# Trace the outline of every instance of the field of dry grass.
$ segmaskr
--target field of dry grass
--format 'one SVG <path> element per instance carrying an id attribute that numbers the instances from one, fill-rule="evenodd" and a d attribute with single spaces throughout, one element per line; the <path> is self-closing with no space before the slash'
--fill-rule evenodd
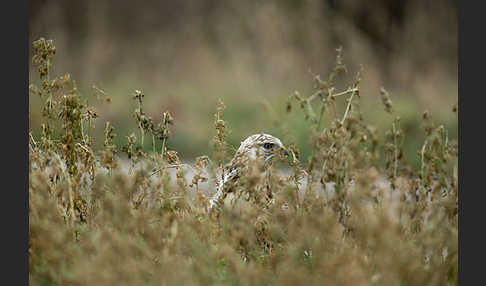
<path id="1" fill-rule="evenodd" d="M 424 139 L 415 153 L 419 163 L 416 168 L 407 163 L 403 150 L 409 135 L 396 113 L 397 105 L 392 94 L 381 88 L 382 104 L 377 112 L 383 112 L 388 119 L 380 129 L 367 122 L 368 110 L 360 108 L 361 71 L 348 70 L 338 48 L 334 68 L 327 74 L 313 75 L 313 90 L 309 93 L 295 91 L 279 109 L 266 105 L 268 115 L 283 132 L 281 138 L 291 155 L 277 160 L 264 175 L 252 166 L 242 174 L 235 192 L 239 199 L 227 203 L 209 216 L 207 211 L 208 197 L 213 192 L 223 165 L 229 162 L 237 146 L 227 142 L 229 128 L 225 120 L 231 107 L 220 102 L 214 109 L 212 152 L 182 163 L 180 158 L 186 158 L 172 141 L 175 120 L 168 110 L 156 119 L 148 115 L 144 103 L 149 95 L 133 88 L 134 112 L 125 116 L 134 120 L 137 132 L 127 136 L 120 136 L 110 122 L 102 121 L 103 145 L 96 149 L 93 143 L 93 134 L 100 115 L 80 92 L 71 76 L 52 73 L 56 49 L 52 40 L 39 39 L 34 42 L 32 63 L 41 79 L 30 84 L 30 96 L 42 102 L 38 129 L 29 132 L 29 280 L 32 285 L 398 285 L 458 285 L 458 214 L 457 141 L 449 136 L 450 131 L 427 111 L 416 115 Z M 310 148 L 310 159 L 304 160 L 295 141 L 296 130 L 284 115 L 298 109 L 311 133 L 306 139 Z M 340 88 L 335 83 L 347 69 L 350 80 Z M 272 199 L 268 201 L 261 194 L 271 189 Z M 451 106 L 449 112 L 457 117 L 457 107 Z M 100 91 L 99 100 L 110 100 Z M 114 142 L 116 137 L 122 143 L 120 148 Z"/>

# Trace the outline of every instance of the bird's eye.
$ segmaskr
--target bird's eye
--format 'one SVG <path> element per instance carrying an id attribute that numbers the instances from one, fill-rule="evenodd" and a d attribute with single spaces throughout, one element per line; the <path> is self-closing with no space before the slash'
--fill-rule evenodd
<path id="1" fill-rule="evenodd" d="M 266 149 L 272 149 L 274 145 L 273 143 L 264 143 L 263 147 Z"/>

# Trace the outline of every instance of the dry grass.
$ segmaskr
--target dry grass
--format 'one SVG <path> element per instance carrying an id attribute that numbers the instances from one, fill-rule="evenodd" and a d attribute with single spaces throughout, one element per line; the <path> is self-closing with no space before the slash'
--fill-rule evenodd
<path id="1" fill-rule="evenodd" d="M 29 266 L 30 284 L 38 285 L 324 285 L 457 285 L 458 272 L 457 143 L 449 139 L 446 128 L 435 123 L 427 112 L 422 115 L 425 142 L 417 154 L 421 161 L 420 170 L 415 170 L 405 163 L 402 147 L 407 137 L 394 113 L 393 98 L 383 88 L 382 93 L 385 112 L 389 112 L 389 129 L 382 139 L 360 111 L 360 72 L 346 90 L 336 90 L 334 80 L 346 69 L 339 50 L 335 69 L 325 78 L 315 74 L 314 94 L 303 96 L 297 92 L 288 99 L 287 111 L 293 110 L 296 103 L 302 108 L 312 130 L 312 156 L 308 162 L 299 162 L 299 151 L 292 143 L 292 132 L 285 121 L 278 123 L 287 134 L 283 141 L 292 150 L 290 158 L 279 163 L 291 171 L 285 175 L 275 172 L 263 179 L 257 171 L 243 175 L 240 200 L 221 209 L 218 216 L 208 216 L 206 211 L 207 199 L 198 187 L 211 181 L 231 155 L 231 147 L 224 139 L 228 131 L 224 119 L 225 112 L 223 103 L 217 110 L 215 119 L 214 154 L 199 157 L 192 166 L 196 171 L 189 182 L 184 173 L 189 167 L 181 163 L 176 150 L 167 149 L 173 117 L 167 111 L 158 123 L 144 113 L 143 92 L 135 90 L 134 99 L 139 103 L 134 115 L 140 133 L 127 136 L 125 146 L 118 150 L 113 143 L 115 128 L 106 122 L 104 149 L 93 150 L 91 136 L 93 123 L 98 116 L 79 93 L 73 80 L 68 76 L 55 77 L 50 73 L 55 49 L 52 42 L 41 39 L 34 43 L 34 64 L 39 68 L 41 84 L 30 86 L 31 96 L 39 96 L 44 100 L 42 134 L 38 139 L 30 135 L 29 163 Z M 255 194 L 263 183 L 270 184 L 274 199 L 272 204 L 262 206 Z M 151 140 L 155 149 L 146 154 L 140 147 L 144 140 Z M 130 164 L 128 172 L 123 167 L 122 155 L 128 157 Z M 156 142 L 162 142 L 162 150 L 155 150 Z M 330 124 L 324 124 L 323 114 L 330 118 Z M 175 178 L 167 171 L 175 168 Z"/>

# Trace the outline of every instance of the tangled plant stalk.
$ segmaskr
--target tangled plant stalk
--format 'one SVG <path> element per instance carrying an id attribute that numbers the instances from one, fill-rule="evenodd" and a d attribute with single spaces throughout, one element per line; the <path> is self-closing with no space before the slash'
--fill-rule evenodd
<path id="1" fill-rule="evenodd" d="M 43 122 L 40 132 L 29 131 L 29 277 L 32 284 L 67 285 L 95 285 L 118 284 L 141 285 L 179 284 L 190 285 L 293 285 L 298 284 L 391 285 L 400 284 L 423 285 L 457 285 L 458 263 L 458 223 L 457 142 L 449 138 L 447 128 L 433 121 L 429 111 L 422 115 L 425 140 L 416 154 L 422 162 L 418 170 L 407 165 L 402 144 L 407 138 L 388 91 L 381 90 L 382 104 L 390 117 L 389 130 L 379 130 L 369 124 L 360 109 L 362 69 L 347 87 L 339 91 L 334 84 L 339 76 L 348 73 L 342 54 L 338 48 L 335 66 L 326 78 L 315 74 L 313 92 L 307 96 L 295 92 L 286 104 L 287 113 L 298 112 L 308 120 L 312 153 L 307 161 L 300 157 L 300 150 L 291 142 L 285 142 L 291 156 L 282 162 L 283 172 L 277 165 L 263 176 L 258 165 L 250 166 L 237 183 L 240 190 L 232 204 L 222 208 L 218 216 L 211 217 L 206 214 L 207 198 L 212 193 L 233 148 L 227 141 L 228 123 L 223 119 L 224 103 L 220 100 L 215 115 L 214 155 L 201 155 L 191 164 L 183 164 L 171 139 L 171 127 L 175 121 L 169 111 L 164 112 L 160 122 L 155 123 L 143 108 L 144 92 L 135 91 L 135 125 L 141 136 L 120 134 L 127 142 L 120 148 L 114 143 L 115 129 L 108 121 L 104 125 L 104 142 L 102 150 L 94 150 L 92 141 L 93 122 L 100 119 L 68 75 L 54 77 L 52 66 L 56 49 L 50 40 L 40 39 L 34 42 L 34 63 L 39 71 L 40 85 L 30 84 L 30 95 L 43 98 Z M 142 148 L 145 136 L 152 136 L 152 154 L 146 154 Z M 123 155 L 129 160 L 130 172 L 123 171 Z M 192 179 L 187 180 L 187 171 L 193 168 Z M 302 111 L 292 109 L 296 101 Z M 157 142 L 163 145 L 161 149 L 155 148 Z"/>

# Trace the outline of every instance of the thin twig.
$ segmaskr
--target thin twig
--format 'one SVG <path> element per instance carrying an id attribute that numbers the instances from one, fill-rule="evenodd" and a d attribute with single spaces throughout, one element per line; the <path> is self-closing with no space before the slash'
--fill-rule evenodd
<path id="1" fill-rule="evenodd" d="M 331 97 L 335 98 L 336 97 L 344 95 L 351 93 L 355 94 L 355 93 L 359 91 L 359 88 L 348 88 L 347 90 L 339 93 L 332 94 Z"/>
<path id="2" fill-rule="evenodd" d="M 423 181 L 424 177 L 424 155 L 425 151 L 428 141 L 426 140 L 423 145 L 421 151 L 421 178 Z"/>
<path id="3" fill-rule="evenodd" d="M 346 118 L 351 106 L 352 102 L 352 100 L 354 96 L 357 93 L 353 92 L 351 95 L 351 98 L 350 96 L 349 101 L 347 105 L 345 113 L 342 120 L 341 119 L 341 124 L 343 124 Z"/>

